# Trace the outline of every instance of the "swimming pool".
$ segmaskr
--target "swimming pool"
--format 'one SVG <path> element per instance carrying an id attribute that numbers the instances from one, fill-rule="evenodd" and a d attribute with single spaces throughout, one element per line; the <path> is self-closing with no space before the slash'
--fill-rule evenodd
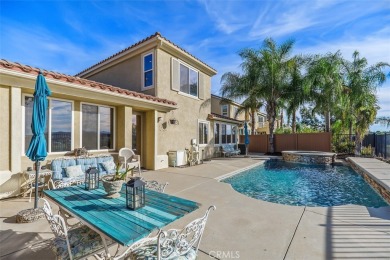
<path id="1" fill-rule="evenodd" d="M 363 178 L 349 167 L 342 165 L 316 165 L 285 162 L 281 160 L 268 160 L 262 165 L 248 170 L 223 180 L 222 182 L 230 183 L 235 190 L 245 195 L 253 198 L 276 203 L 301 206 L 335 206 L 340 205 L 353 204 L 371 207 L 377 207 L 388 206 L 387 202 L 366 183 Z"/>

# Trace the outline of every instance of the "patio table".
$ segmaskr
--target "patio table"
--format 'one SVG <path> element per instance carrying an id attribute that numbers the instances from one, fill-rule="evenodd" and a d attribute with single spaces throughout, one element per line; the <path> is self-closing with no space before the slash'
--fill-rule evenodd
<path id="1" fill-rule="evenodd" d="M 110 199 L 106 198 L 106 192 L 100 188 L 93 190 L 85 190 L 83 185 L 79 185 L 53 190 L 45 190 L 44 193 L 49 200 L 56 204 L 62 209 L 74 216 L 80 220 L 89 227 L 101 235 L 107 255 L 108 251 L 105 238 L 109 238 L 120 245 L 127 247 L 140 239 L 145 237 L 155 230 L 162 227 L 199 208 L 199 204 L 193 201 L 146 189 L 146 206 L 137 210 L 131 210 L 126 207 L 126 201 L 125 186 L 122 187 L 120 198 Z"/>

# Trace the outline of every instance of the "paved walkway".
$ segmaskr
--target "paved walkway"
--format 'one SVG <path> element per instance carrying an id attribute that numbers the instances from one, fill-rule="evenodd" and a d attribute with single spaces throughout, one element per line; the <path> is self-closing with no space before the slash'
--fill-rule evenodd
<path id="1" fill-rule="evenodd" d="M 168 181 L 167 193 L 196 201 L 202 204 L 201 209 L 194 212 L 173 223 L 169 227 L 181 227 L 193 219 L 203 215 L 208 206 L 216 204 L 217 210 L 211 213 L 201 245 L 198 259 L 212 259 L 209 254 L 218 259 L 346 259 L 362 259 L 373 258 L 390 259 L 390 206 L 377 209 L 360 206 L 350 205 L 336 207 L 304 207 L 280 205 L 250 198 L 235 191 L 229 184 L 218 182 L 216 178 L 263 161 L 263 158 L 257 158 L 225 158 L 211 161 L 197 166 L 186 168 L 172 168 L 156 171 L 148 171 L 143 174 L 146 179 L 153 179 L 164 182 Z M 30 224 L 15 224 L 14 216 L 20 210 L 33 205 L 27 203 L 28 199 L 13 199 L 0 202 L 0 233 L 0 259 L 53 259 L 51 253 L 47 246 L 48 240 L 52 235 L 47 223 L 43 220 Z"/>

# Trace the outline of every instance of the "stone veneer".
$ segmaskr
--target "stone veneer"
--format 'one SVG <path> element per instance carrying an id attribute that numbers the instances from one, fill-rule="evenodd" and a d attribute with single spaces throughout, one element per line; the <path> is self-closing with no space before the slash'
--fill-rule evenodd
<path id="1" fill-rule="evenodd" d="M 335 162 L 336 154 L 334 153 L 323 152 L 311 151 L 282 151 L 282 156 L 284 161 L 293 162 L 305 163 L 316 164 L 331 164 Z"/>
<path id="2" fill-rule="evenodd" d="M 364 178 L 366 182 L 370 184 L 390 205 L 390 191 L 388 186 L 387 188 L 381 185 L 369 172 L 353 161 L 347 159 L 347 160 L 352 168 Z"/>

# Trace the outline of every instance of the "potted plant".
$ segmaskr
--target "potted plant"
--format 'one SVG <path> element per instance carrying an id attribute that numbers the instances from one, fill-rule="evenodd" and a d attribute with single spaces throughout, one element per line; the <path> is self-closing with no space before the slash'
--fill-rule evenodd
<path id="1" fill-rule="evenodd" d="M 126 166 L 126 169 L 122 169 L 121 165 L 118 161 L 115 168 L 115 173 L 112 175 L 107 175 L 102 177 L 102 181 L 104 189 L 107 193 L 107 198 L 116 198 L 120 197 L 119 191 L 120 193 L 122 186 L 126 179 L 128 173 L 131 172 L 130 176 L 133 176 L 133 171 L 135 167 L 131 168 L 128 166 Z"/>

